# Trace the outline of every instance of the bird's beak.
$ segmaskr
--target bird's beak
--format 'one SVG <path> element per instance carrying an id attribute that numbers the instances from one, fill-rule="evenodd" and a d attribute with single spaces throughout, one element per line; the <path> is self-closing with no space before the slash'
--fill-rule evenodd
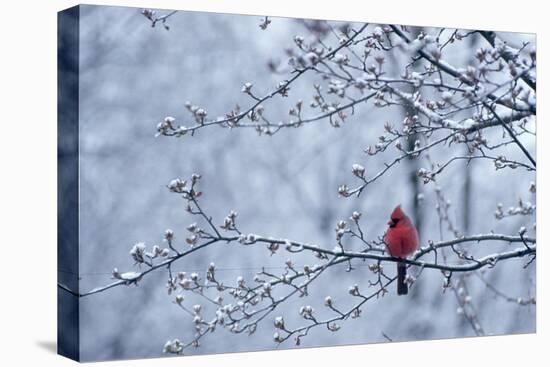
<path id="1" fill-rule="evenodd" d="M 391 226 L 393 223 L 394 222 L 390 219 L 387 223 L 387 225 Z"/>

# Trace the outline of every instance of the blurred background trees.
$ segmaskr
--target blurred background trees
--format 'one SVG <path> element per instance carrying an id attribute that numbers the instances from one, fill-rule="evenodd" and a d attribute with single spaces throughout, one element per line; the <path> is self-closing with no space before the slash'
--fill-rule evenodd
<path id="1" fill-rule="evenodd" d="M 527 332 L 535 331 L 535 168 L 536 64 L 534 35 L 526 34 L 257 17 L 184 12 L 145 13 L 129 8 L 84 6 L 82 14 L 81 97 L 81 291 L 107 284 L 114 268 L 142 273 L 151 267 L 134 261 L 127 253 L 135 243 L 144 242 L 148 253 L 155 245 L 166 249 L 165 229 L 172 229 L 175 252 L 154 258 L 153 265 L 174 258 L 169 269 L 162 265 L 138 279 L 138 287 L 117 286 L 81 299 L 83 359 L 157 356 L 168 339 L 167 351 L 180 351 L 174 338 L 191 345 L 217 315 L 218 309 L 244 301 L 223 287 L 202 289 L 212 262 L 216 281 L 234 289 L 243 280 L 246 292 L 258 285 L 257 295 L 267 306 L 273 300 L 263 294 L 265 280 L 278 281 L 293 273 L 287 262 L 300 274 L 291 285 L 279 281 L 274 288 L 274 300 L 296 291 L 254 326 L 255 338 L 243 327 L 255 318 L 244 320 L 232 330 L 230 321 L 201 337 L 201 347 L 184 349 L 189 354 L 262 349 L 293 346 L 297 336 L 302 347 Z M 516 250 L 527 252 L 468 272 L 452 273 L 412 265 L 409 271 L 415 278 L 408 297 L 398 297 L 391 291 L 383 297 L 386 282 L 395 275 L 380 240 L 393 207 L 401 203 L 416 221 L 425 253 L 417 261 L 460 266 Z M 187 203 L 165 187 L 176 177 L 189 180 L 193 173 L 200 173 L 198 203 L 224 239 L 180 257 L 191 248 L 189 226 L 194 223 L 217 238 L 208 222 L 185 211 Z M 431 245 L 477 235 L 503 235 L 507 240 L 463 242 L 429 251 Z M 236 224 L 244 239 L 236 232 L 219 228 L 232 209 L 238 212 Z M 350 317 L 311 328 L 303 338 L 301 329 L 350 311 Z M 197 273 L 200 288 L 184 289 L 179 283 Z M 339 241 L 345 252 L 370 254 L 372 258 L 337 255 Z M 167 280 L 179 277 L 176 288 L 167 296 Z M 272 255 L 270 239 L 285 240 Z M 194 247 L 211 240 L 207 235 L 198 235 Z M 361 239 L 352 214 L 360 212 Z M 363 176 L 352 172 L 355 163 L 364 168 Z M 200 305 L 200 322 L 196 322 L 194 305 Z M 329 251 L 322 257 L 310 245 Z M 211 303 L 223 292 L 224 301 Z"/>

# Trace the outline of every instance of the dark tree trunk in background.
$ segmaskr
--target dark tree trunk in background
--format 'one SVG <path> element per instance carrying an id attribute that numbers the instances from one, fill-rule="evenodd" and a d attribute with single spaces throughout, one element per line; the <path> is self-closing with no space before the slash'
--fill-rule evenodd
<path id="1" fill-rule="evenodd" d="M 465 164 L 462 170 L 463 180 L 463 184 L 461 190 L 462 192 L 457 196 L 462 199 L 462 228 L 461 233 L 467 235 L 471 232 L 471 215 L 472 217 L 471 208 L 472 184 L 471 173 L 473 161 L 469 163 Z M 461 331 L 465 336 L 469 328 L 471 330 L 471 323 L 464 317 L 460 318 L 459 327 Z M 470 48 L 475 49 L 477 41 L 477 37 L 470 37 Z M 460 283 L 466 284 L 466 279 L 464 275 L 460 275 Z M 468 147 L 466 148 L 465 155 L 469 155 Z"/>
<path id="2" fill-rule="evenodd" d="M 408 179 L 411 190 L 410 189 L 413 212 L 414 223 L 416 226 L 419 238 L 419 244 L 422 245 L 423 233 L 423 211 L 419 197 L 421 193 L 421 183 L 417 175 L 419 168 L 418 158 L 413 158 L 409 157 L 406 162 L 409 174 Z M 410 296 L 414 299 L 421 299 L 422 289 L 420 283 L 415 283 Z M 407 145 L 407 150 L 409 151 L 414 150 L 415 142 L 418 137 L 416 133 L 408 138 Z M 414 115 L 415 111 L 411 106 L 405 111 L 409 115 Z"/>
<path id="3" fill-rule="evenodd" d="M 423 212 L 419 198 L 419 194 L 421 194 L 421 183 L 417 175 L 419 167 L 418 158 L 409 157 L 404 163 L 408 172 L 407 181 L 402 184 L 410 186 L 410 202 L 411 204 L 413 221 L 417 229 L 420 244 L 422 244 L 423 234 Z M 407 138 L 407 140 L 404 145 L 404 149 L 410 151 L 414 149 L 415 143 L 419 137 L 416 133 Z M 416 283 L 412 288 L 411 294 L 408 296 L 414 299 L 420 299 L 422 295 L 421 283 Z M 410 105 L 403 108 L 402 120 L 406 117 L 415 115 L 417 112 L 414 106 Z M 392 65 L 397 65 L 397 61 L 393 59 L 394 55 L 390 54 L 393 60 L 389 60 Z M 414 92 L 414 86 L 405 91 L 409 93 Z M 419 34 L 416 33 L 411 36 L 415 37 Z M 412 69 L 415 70 L 415 66 L 413 65 Z M 418 28 L 419 33 L 422 29 Z"/>
<path id="4" fill-rule="evenodd" d="M 471 194 L 472 188 L 471 171 L 471 167 L 467 163 L 464 167 L 463 172 L 464 178 L 462 190 L 462 196 L 461 194 L 463 200 L 462 211 L 463 234 L 467 235 L 470 233 L 471 213 Z M 468 154 L 468 152 L 465 153 Z"/>
<path id="5" fill-rule="evenodd" d="M 410 191 L 411 195 L 410 200 L 413 211 L 413 217 L 415 226 L 416 226 L 419 238 L 419 243 L 422 244 L 423 237 L 423 232 L 424 214 L 422 209 L 421 200 L 419 200 L 420 195 L 422 192 L 422 184 L 417 175 L 419 168 L 419 159 L 414 157 L 409 156 L 405 163 L 408 172 L 408 183 L 410 187 Z M 408 137 L 406 144 L 407 151 L 414 151 L 415 143 L 419 138 L 419 134 L 413 134 Z M 422 289 L 419 282 L 413 286 L 412 291 L 410 296 L 415 299 L 421 298 Z M 404 108 L 404 112 L 403 119 L 407 116 L 413 116 L 418 113 L 412 104 Z M 418 28 L 418 32 L 411 35 L 416 38 L 422 30 L 422 28 Z M 406 92 L 414 92 L 415 88 L 413 86 Z M 412 72 L 418 68 L 415 63 L 412 67 Z"/>

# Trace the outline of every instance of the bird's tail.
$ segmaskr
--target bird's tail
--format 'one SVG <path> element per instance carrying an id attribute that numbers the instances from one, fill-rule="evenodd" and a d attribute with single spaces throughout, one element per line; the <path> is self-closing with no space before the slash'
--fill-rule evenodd
<path id="1" fill-rule="evenodd" d="M 400 295 L 404 295 L 408 294 L 408 286 L 406 282 L 406 274 L 407 270 L 406 268 L 406 264 L 398 261 L 397 266 L 397 294 Z"/>

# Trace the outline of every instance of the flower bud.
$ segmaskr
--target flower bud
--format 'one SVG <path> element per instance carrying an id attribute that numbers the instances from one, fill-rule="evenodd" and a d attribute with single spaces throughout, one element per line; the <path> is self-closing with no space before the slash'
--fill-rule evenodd
<path id="1" fill-rule="evenodd" d="M 279 316 L 275 318 L 274 323 L 275 328 L 279 329 L 284 330 L 284 320 L 282 316 Z"/>

